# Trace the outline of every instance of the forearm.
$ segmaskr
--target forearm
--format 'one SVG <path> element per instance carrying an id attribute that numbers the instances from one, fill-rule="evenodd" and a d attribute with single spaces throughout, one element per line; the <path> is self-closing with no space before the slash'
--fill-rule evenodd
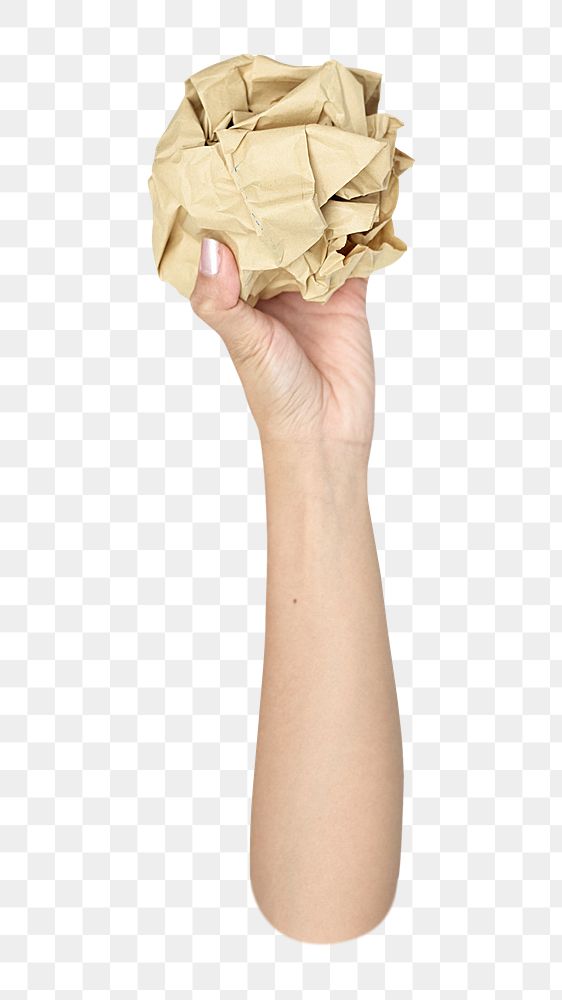
<path id="1" fill-rule="evenodd" d="M 344 444 L 322 449 L 293 445 L 264 447 L 268 543 L 265 653 L 252 808 L 251 845 L 251 881 L 257 901 L 272 924 L 289 935 L 308 941 L 338 941 L 365 933 L 384 917 L 392 901 L 399 869 L 403 788 L 401 734 L 382 590 L 367 494 L 367 452 Z"/>

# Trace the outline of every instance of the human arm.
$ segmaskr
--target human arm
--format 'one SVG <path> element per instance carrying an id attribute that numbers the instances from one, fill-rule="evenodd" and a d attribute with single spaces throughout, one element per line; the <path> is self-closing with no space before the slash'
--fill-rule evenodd
<path id="1" fill-rule="evenodd" d="M 195 310 L 223 336 L 238 371 L 258 425 L 263 450 L 268 538 L 265 650 L 252 805 L 250 871 L 255 900 L 273 927 L 298 940 L 331 943 L 359 936 L 379 924 L 392 904 L 399 872 L 402 816 L 403 776 L 400 724 L 379 567 L 368 501 L 367 474 L 373 427 L 374 375 L 371 342 L 365 312 L 366 280 L 352 279 L 324 305 L 305 303 L 297 293 L 285 293 L 252 309 L 238 298 L 237 273 L 231 253 L 221 246 L 221 274 L 200 276 L 192 301 Z"/>
<path id="2" fill-rule="evenodd" d="M 277 445 L 264 448 L 268 540 L 265 655 L 254 782 L 250 858 L 254 897 L 273 926 L 292 937 L 311 942 L 336 942 L 364 934 L 382 921 L 392 903 L 399 871 L 402 811 L 402 759 L 399 720 L 377 555 L 368 504 L 365 456 L 348 444 L 328 448 Z"/>

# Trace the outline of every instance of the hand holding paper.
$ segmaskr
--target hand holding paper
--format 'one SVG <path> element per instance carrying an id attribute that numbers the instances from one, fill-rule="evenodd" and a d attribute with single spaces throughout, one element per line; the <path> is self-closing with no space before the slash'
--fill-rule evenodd
<path id="1" fill-rule="evenodd" d="M 378 113 L 381 74 L 344 66 L 333 59 L 315 67 L 286 65 L 263 55 L 239 55 L 201 70 L 186 81 L 184 99 L 158 144 L 149 185 L 153 208 L 153 250 L 159 276 L 189 298 L 195 285 L 202 237 L 212 237 L 228 245 L 236 258 L 240 272 L 241 298 L 252 304 L 292 289 L 308 300 L 323 302 L 351 276 L 363 277 L 397 260 L 407 247 L 394 233 L 392 217 L 398 198 L 398 177 L 415 161 L 395 147 L 396 133 L 403 123 L 393 116 Z"/>
<path id="2" fill-rule="evenodd" d="M 298 292 L 286 292 L 252 306 L 239 297 L 240 283 L 235 257 L 227 246 L 204 240 L 202 266 L 191 299 L 193 310 L 221 336 L 237 369 L 258 428 L 262 445 L 277 443 L 347 444 L 367 460 L 373 433 L 374 411 L 374 378 L 372 343 L 365 307 L 367 278 L 352 278 L 324 304 L 304 300 Z"/>

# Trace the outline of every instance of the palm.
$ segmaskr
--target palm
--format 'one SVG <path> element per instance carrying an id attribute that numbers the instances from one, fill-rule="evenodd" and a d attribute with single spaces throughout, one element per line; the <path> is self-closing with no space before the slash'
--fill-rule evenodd
<path id="1" fill-rule="evenodd" d="M 272 334 L 267 365 L 276 382 L 279 408 L 277 419 L 284 425 L 282 430 L 300 436 L 305 432 L 322 434 L 328 437 L 365 442 L 371 442 L 373 429 L 374 387 L 374 369 L 371 339 L 365 306 L 367 278 L 351 278 L 324 304 L 307 301 L 297 292 L 286 292 L 269 299 L 260 300 L 255 308 L 272 319 Z"/>

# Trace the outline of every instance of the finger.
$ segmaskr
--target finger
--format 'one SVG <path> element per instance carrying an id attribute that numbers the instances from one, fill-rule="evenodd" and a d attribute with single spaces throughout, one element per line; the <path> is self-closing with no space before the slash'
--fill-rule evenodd
<path id="1" fill-rule="evenodd" d="M 213 239 L 204 238 L 202 242 L 198 276 L 190 301 L 195 313 L 221 336 L 236 366 L 246 368 L 267 351 L 271 337 L 271 319 L 240 298 L 240 279 L 236 259 L 229 247 Z"/>
<path id="2" fill-rule="evenodd" d="M 367 292 L 368 282 L 368 278 L 364 277 L 350 277 L 345 283 L 346 288 L 359 296 L 365 302 Z"/>

